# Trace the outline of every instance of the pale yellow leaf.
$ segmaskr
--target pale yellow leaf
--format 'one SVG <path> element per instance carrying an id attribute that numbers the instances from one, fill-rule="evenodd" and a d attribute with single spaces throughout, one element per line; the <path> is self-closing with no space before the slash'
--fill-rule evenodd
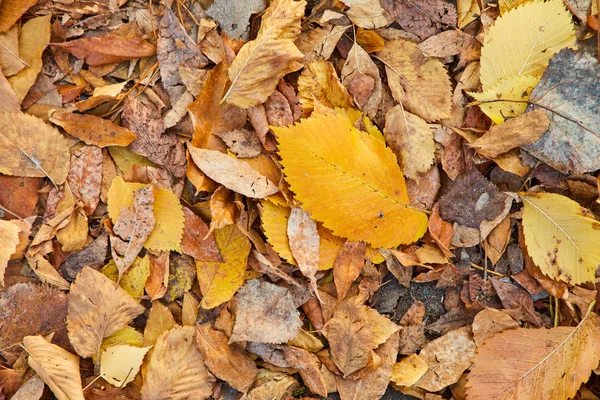
<path id="1" fill-rule="evenodd" d="M 25 336 L 23 339 L 23 345 L 29 355 L 28 360 L 29 366 L 36 371 L 36 372 L 50 388 L 58 400 L 83 400 L 84 398 L 81 382 L 79 362 L 79 357 L 71 353 L 56 345 L 50 343 L 41 336 Z"/>
<path id="2" fill-rule="evenodd" d="M 299 65 L 296 60 L 301 60 L 304 56 L 295 45 L 294 41 L 301 32 L 300 21 L 304 14 L 306 1 L 282 0 L 274 0 L 262 16 L 261 27 L 255 40 L 250 41 L 242 47 L 229 67 L 228 74 L 232 84 L 222 100 L 245 109 L 264 102 L 273 92 L 280 79 L 288 73 L 298 69 Z"/>
<path id="3" fill-rule="evenodd" d="M 107 348 L 101 355 L 100 374 L 104 380 L 116 387 L 123 387 L 134 380 L 139 370 L 143 360 L 150 347 L 143 347 L 143 348 L 126 345 L 118 345 Z"/>
<path id="4" fill-rule="evenodd" d="M 409 206 L 404 178 L 392 151 L 376 138 L 353 127 L 346 116 L 327 114 L 304 119 L 292 127 L 272 128 L 278 137 L 280 153 L 286 178 L 302 207 L 336 235 L 355 241 L 365 241 L 376 247 L 393 247 L 403 243 L 410 243 L 421 237 L 427 229 L 427 218 L 425 214 Z M 398 229 L 398 224 L 402 224 L 403 229 Z"/>
<path id="5" fill-rule="evenodd" d="M 103 339 L 101 347 L 101 353 L 109 347 L 120 345 L 128 345 L 138 347 L 143 347 L 144 335 L 140 332 L 139 332 L 132 327 L 127 326 L 112 335 Z"/>
<path id="6" fill-rule="evenodd" d="M 478 349 L 473 361 L 467 384 L 467 398 L 473 400 L 508 399 L 521 400 L 566 400 L 575 396 L 581 384 L 587 381 L 600 360 L 600 317 L 591 311 L 576 327 L 558 327 L 550 329 L 534 329 L 518 328 L 499 333 L 486 340 Z"/>
<path id="7" fill-rule="evenodd" d="M 419 356 L 415 354 L 411 354 L 398 362 L 393 366 L 391 379 L 395 384 L 408 387 L 412 386 L 424 375 L 428 368 L 427 363 Z"/>
<path id="8" fill-rule="evenodd" d="M 15 252 L 19 243 L 19 234 L 21 230 L 18 226 L 10 221 L 0 220 L 0 286 L 4 286 L 4 276 L 7 265 L 11 255 Z"/>
<path id="9" fill-rule="evenodd" d="M 557 194 L 547 193 L 525 193 L 520 196 L 524 203 L 523 224 L 525 241 L 529 255 L 544 274 L 554 279 L 564 281 L 574 285 L 594 281 L 595 272 L 600 264 L 600 253 L 597 248 L 600 241 L 600 222 L 596 221 L 591 213 L 569 198 Z"/>
<path id="10" fill-rule="evenodd" d="M 576 48 L 576 41 L 574 28 L 571 15 L 566 9 L 562 0 L 534 0 L 508 12 L 498 18 L 485 36 L 481 57 L 481 80 L 484 92 L 495 87 L 505 79 L 528 75 L 539 78 L 547 67 L 551 57 L 564 47 Z"/>
<path id="11" fill-rule="evenodd" d="M 499 0 L 498 2 L 498 6 L 500 13 L 500 15 L 504 15 L 505 13 L 526 3 L 532 0 Z"/>
<path id="12" fill-rule="evenodd" d="M 327 107 L 332 108 L 340 107 L 345 108 L 349 108 L 353 107 L 353 101 L 346 89 L 341 83 L 333 66 L 330 62 L 324 61 L 312 61 L 304 69 L 298 79 L 298 95 L 305 115 L 310 114 L 314 107 L 315 100 Z"/>

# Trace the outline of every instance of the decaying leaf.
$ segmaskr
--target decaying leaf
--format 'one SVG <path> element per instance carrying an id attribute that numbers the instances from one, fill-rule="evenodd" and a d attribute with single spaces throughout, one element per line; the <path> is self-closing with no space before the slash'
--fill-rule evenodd
<path id="1" fill-rule="evenodd" d="M 167 307 L 158 301 L 153 301 L 148 317 L 143 337 L 143 346 L 153 346 L 156 342 L 159 336 L 168 331 L 177 325 L 172 314 Z"/>
<path id="2" fill-rule="evenodd" d="M 308 115 L 313 109 L 316 101 L 327 107 L 332 108 L 338 107 L 347 108 L 353 107 L 353 102 L 345 87 L 340 82 L 334 67 L 330 62 L 322 61 L 313 61 L 307 65 L 298 79 L 298 93 L 305 115 Z"/>
<path id="3" fill-rule="evenodd" d="M 378 0 L 343 0 L 341 1 L 350 8 L 346 10 L 346 14 L 353 23 L 360 27 L 371 29 L 380 28 L 390 23 L 392 19 L 391 17 L 381 5 Z"/>
<path id="4" fill-rule="evenodd" d="M 114 146 L 128 146 L 137 136 L 127 129 L 117 125 L 109 120 L 92 115 L 61 112 L 55 112 L 50 116 L 50 121 L 57 125 L 61 126 L 67 133 L 80 139 L 90 145 L 95 145 L 99 147 Z"/>
<path id="5" fill-rule="evenodd" d="M 366 246 L 364 242 L 351 242 L 347 241 L 340 250 L 334 264 L 333 271 L 335 285 L 338 298 L 338 302 L 344 300 L 351 286 L 360 274 L 365 264 Z"/>
<path id="6" fill-rule="evenodd" d="M 144 307 L 137 303 L 128 293 L 102 274 L 85 266 L 71 286 L 67 320 L 69 337 L 72 345 L 79 355 L 86 358 L 99 355 L 102 339 L 115 333 L 127 325 L 131 320 L 144 311 Z"/>
<path id="7" fill-rule="evenodd" d="M 187 207 L 183 207 L 185 218 L 185 226 L 181 245 L 183 253 L 188 255 L 198 260 L 207 261 L 222 261 L 216 241 L 213 232 L 209 233 L 209 229 L 204 221 Z"/>
<path id="8" fill-rule="evenodd" d="M 311 219 L 310 214 L 299 207 L 295 207 L 291 211 L 288 221 L 287 230 L 290 250 L 302 273 L 306 277 L 310 280 L 316 293 L 317 288 L 315 276 L 318 270 L 319 262 L 320 240 L 316 222 Z"/>
<path id="9" fill-rule="evenodd" d="M 0 220 L 0 286 L 4 286 L 4 276 L 6 268 L 11 256 L 16 250 L 19 243 L 19 234 L 21 230 L 19 226 L 10 221 Z"/>
<path id="10" fill-rule="evenodd" d="M 25 0 L 23 1 L 9 1 L 0 3 L 0 32 L 5 32 L 14 25 L 29 8 L 36 4 L 36 0 Z"/>
<path id="11" fill-rule="evenodd" d="M 479 347 L 485 343 L 485 340 L 504 330 L 516 328 L 520 325 L 505 312 L 491 308 L 487 308 L 476 315 L 473 321 L 472 330 L 473 328 L 473 338 L 475 343 Z"/>
<path id="12" fill-rule="evenodd" d="M 407 31 L 417 36 L 422 40 L 440 32 L 446 26 L 455 26 L 457 22 L 457 13 L 454 5 L 443 0 L 421 0 L 417 2 L 409 0 L 383 0 L 381 5 L 393 15 L 400 26 Z"/>
<path id="13" fill-rule="evenodd" d="M 235 297 L 235 322 L 230 342 L 245 341 L 250 341 L 264 343 L 284 343 L 295 338 L 301 325 L 299 314 L 294 306 L 291 294 L 288 289 L 254 279 L 247 282 L 238 292 Z"/>
<path id="14" fill-rule="evenodd" d="M 271 4 L 262 17 L 262 23 L 256 39 L 245 44 L 237 54 L 228 70 L 231 85 L 222 100 L 245 109 L 264 102 L 273 91 L 281 78 L 288 73 L 298 69 L 294 62 L 305 57 L 293 43 L 300 33 L 300 20 L 304 14 L 305 1 L 283 0 L 276 0 Z"/>
<path id="15" fill-rule="evenodd" d="M 296 40 L 295 44 L 304 55 L 303 63 L 309 63 L 314 60 L 328 60 L 335 49 L 336 45 L 344 33 L 349 27 L 347 26 L 341 26 L 327 25 L 324 27 L 318 27 L 302 32 Z"/>
<path id="16" fill-rule="evenodd" d="M 576 327 L 558 327 L 550 329 L 531 329 L 519 328 L 505 331 L 492 336 L 478 349 L 473 361 L 467 384 L 467 395 L 469 399 L 486 399 L 495 398 L 533 400 L 564 400 L 574 397 L 580 385 L 588 379 L 593 369 L 597 367 L 600 356 L 600 339 L 597 333 L 600 326 L 600 318 L 591 311 Z M 568 376 L 568 379 L 556 379 L 560 376 Z"/>
<path id="17" fill-rule="evenodd" d="M 210 397 L 216 380 L 209 372 L 204 364 L 202 355 L 196 345 L 196 331 L 194 327 L 185 326 L 183 327 L 176 327 L 162 334 L 158 339 L 153 349 L 144 378 L 141 394 L 142 400 L 181 400 L 194 398 L 202 400 Z"/>
<path id="18" fill-rule="evenodd" d="M 101 357 L 100 372 L 103 379 L 117 387 L 123 387 L 134 380 L 138 372 L 144 358 L 150 347 L 138 347 L 127 345 L 117 345 L 108 348 L 103 352 Z"/>
<path id="19" fill-rule="evenodd" d="M 392 247 L 402 243 L 409 243 L 421 237 L 427 228 L 426 215 L 408 206 L 404 178 L 397 164 L 395 155 L 377 139 L 353 127 L 344 115 L 319 115 L 303 120 L 293 127 L 273 128 L 279 140 L 279 151 L 286 176 L 292 190 L 303 204 L 303 208 L 337 235 L 356 241 L 365 241 L 376 247 Z M 394 228 L 400 219 L 407 229 L 401 231 Z M 322 128 L 328 130 L 332 135 L 321 135 Z M 347 157 L 348 151 L 356 156 L 351 159 Z"/>
<path id="20" fill-rule="evenodd" d="M 596 221 L 589 213 L 576 202 L 566 197 L 557 194 L 547 193 L 526 193 L 521 195 L 524 205 L 523 226 L 528 253 L 544 274 L 553 278 L 573 284 L 580 284 L 594 280 L 594 274 L 600 262 L 600 253 L 596 250 L 600 239 L 600 222 Z"/>
<path id="21" fill-rule="evenodd" d="M 320 370 L 320 363 L 317 357 L 306 350 L 289 346 L 285 346 L 283 350 L 286 360 L 291 367 L 297 369 L 305 385 L 314 393 L 323 397 L 327 396 L 328 392 L 325 380 Z"/>
<path id="22" fill-rule="evenodd" d="M 2 161 L 0 172 L 9 175 L 36 177 L 48 177 L 57 185 L 64 183 L 67 177 L 69 166 L 69 145 L 63 136 L 56 130 L 37 118 L 20 112 L 1 112 L 0 117 L 0 157 Z"/>
<path id="23" fill-rule="evenodd" d="M 368 117 L 372 118 L 376 115 L 383 97 L 382 83 L 378 68 L 371 58 L 366 50 L 357 43 L 355 43 L 348 53 L 347 62 L 345 63 L 341 73 L 342 82 L 357 105 Z M 382 47 L 375 50 L 377 51 L 383 50 L 383 45 Z M 364 32 L 371 32 L 376 35 L 374 31 L 363 31 Z"/>
<path id="24" fill-rule="evenodd" d="M 214 231 L 215 240 L 218 247 L 222 261 L 216 261 L 200 259 L 196 259 L 196 267 L 198 279 L 203 296 L 201 306 L 205 309 L 213 308 L 231 299 L 236 292 L 244 284 L 244 274 L 246 269 L 248 256 L 251 249 L 251 245 L 249 239 L 237 226 L 232 224 L 220 229 Z"/>
<path id="25" fill-rule="evenodd" d="M 418 355 L 412 354 L 398 361 L 393 367 L 391 380 L 397 385 L 409 387 L 418 382 L 428 369 L 428 364 Z"/>

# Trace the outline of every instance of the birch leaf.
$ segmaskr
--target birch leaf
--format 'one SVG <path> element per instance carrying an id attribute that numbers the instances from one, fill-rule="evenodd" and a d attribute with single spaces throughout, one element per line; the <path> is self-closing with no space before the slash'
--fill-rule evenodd
<path id="1" fill-rule="evenodd" d="M 403 243 L 410 243 L 421 237 L 427 229 L 427 218 L 425 214 L 409 206 L 404 178 L 392 151 L 376 138 L 353 127 L 345 115 L 314 115 L 291 127 L 273 129 L 278 138 L 281 158 L 287 180 L 303 207 L 315 219 L 322 222 L 325 227 L 331 229 L 335 235 L 348 238 L 352 241 L 365 241 L 376 247 L 393 247 Z M 396 229 L 400 223 L 405 229 Z"/>
<path id="2" fill-rule="evenodd" d="M 521 195 L 524 205 L 523 226 L 528 253 L 544 274 L 554 279 L 564 281 L 574 285 L 594 281 L 595 272 L 600 262 L 600 252 L 598 252 L 598 243 L 600 243 L 600 222 L 596 221 L 590 213 L 576 202 L 566 197 L 557 194 L 547 193 L 526 193 Z"/>
<path id="3" fill-rule="evenodd" d="M 518 328 L 499 333 L 486 340 L 478 349 L 473 361 L 467 384 L 467 398 L 474 400 L 493 399 L 544 400 L 564 400 L 574 397 L 582 383 L 588 380 L 592 371 L 596 368 L 600 359 L 600 337 L 597 333 L 600 328 L 600 317 L 591 311 L 576 327 L 558 327 L 550 329 L 532 329 Z"/>
<path id="4" fill-rule="evenodd" d="M 262 17 L 262 23 L 256 39 L 245 44 L 237 54 L 230 67 L 228 73 L 232 85 L 221 100 L 245 109 L 263 103 L 272 94 L 281 78 L 291 72 L 298 69 L 294 62 L 302 59 L 304 56 L 293 43 L 300 33 L 300 21 L 304 14 L 306 1 L 282 0 L 274 0 Z"/>
<path id="5" fill-rule="evenodd" d="M 534 0 L 508 12 L 499 17 L 486 35 L 481 55 L 481 81 L 484 92 L 494 87 L 504 80 L 510 78 L 527 75 L 540 77 L 546 68 L 551 57 L 565 47 L 576 48 L 576 38 L 571 16 L 561 0 L 552 0 L 548 1 Z"/>

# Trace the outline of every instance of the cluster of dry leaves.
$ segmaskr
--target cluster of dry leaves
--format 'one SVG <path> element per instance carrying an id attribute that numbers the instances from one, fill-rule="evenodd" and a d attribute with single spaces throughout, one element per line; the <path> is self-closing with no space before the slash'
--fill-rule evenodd
<path id="1" fill-rule="evenodd" d="M 0 5 L 0 287 L 0 399 L 282 399 L 339 396 L 340 400 L 377 399 L 397 391 L 421 399 L 599 399 L 600 325 L 596 271 L 600 263 L 599 187 L 600 153 L 600 66 L 598 62 L 598 0 L 457 0 L 456 4 L 440 0 L 297 0 L 187 0 L 172 2 L 132 0 L 1 0 Z"/>

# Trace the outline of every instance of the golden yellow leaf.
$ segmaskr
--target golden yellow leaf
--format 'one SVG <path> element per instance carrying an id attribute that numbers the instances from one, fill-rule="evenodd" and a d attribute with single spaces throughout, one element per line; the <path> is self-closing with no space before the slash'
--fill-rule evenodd
<path id="1" fill-rule="evenodd" d="M 61 126 L 67 133 L 80 139 L 90 145 L 95 145 L 100 147 L 113 146 L 127 146 L 136 138 L 135 134 L 127 129 L 120 126 L 109 120 L 92 115 L 61 112 L 55 112 L 50 117 L 50 121 L 57 125 Z"/>
<path id="2" fill-rule="evenodd" d="M 508 12 L 498 18 L 485 36 L 481 57 L 481 81 L 484 92 L 495 87 L 506 79 L 527 75 L 539 78 L 547 67 L 551 57 L 564 47 L 576 48 L 576 42 L 575 33 L 571 15 L 565 8 L 563 1 L 559 0 L 534 0 Z"/>
<path id="3" fill-rule="evenodd" d="M 150 264 L 148 254 L 142 258 L 137 257 L 130 268 L 122 275 L 120 281 L 119 278 L 119 272 L 115 263 L 112 259 L 99 271 L 113 281 L 115 282 L 119 281 L 119 285 L 121 287 L 134 298 L 139 302 L 142 301 L 138 298 L 144 295 L 144 288 L 147 280 L 150 274 Z"/>
<path id="4" fill-rule="evenodd" d="M 235 225 L 229 225 L 224 228 L 215 230 L 214 234 L 223 262 L 196 260 L 196 265 L 198 278 L 203 297 L 201 303 L 202 308 L 207 309 L 213 308 L 231 299 L 235 293 L 244 284 L 244 272 L 247 265 L 247 261 L 251 248 L 251 243 L 245 234 Z"/>
<path id="5" fill-rule="evenodd" d="M 211 220 L 209 233 L 213 232 L 216 229 L 220 229 L 235 222 L 238 212 L 238 208 L 234 202 L 235 194 L 230 190 L 223 186 L 219 186 L 212 195 L 210 199 L 210 210 Z"/>
<path id="6" fill-rule="evenodd" d="M 144 335 L 140 332 L 139 332 L 132 327 L 127 326 L 114 334 L 107 337 L 103 339 L 101 347 L 101 353 L 105 350 L 110 347 L 120 345 L 126 345 L 138 347 L 143 347 Z"/>
<path id="7" fill-rule="evenodd" d="M 10 100 L 0 108 L 5 108 L 1 111 L 20 110 L 19 102 L 14 91 L 8 82 L 5 77 L 8 77 L 13 75 L 25 68 L 25 64 L 18 58 L 19 49 L 18 48 L 18 38 L 19 26 L 16 25 L 5 31 L 0 32 L 0 69 L 2 73 L 0 80 L 2 88 L 2 94 L 5 95 L 7 100 Z M 12 92 L 10 98 L 6 92 Z M 2 5 L 0 2 L 0 8 Z M 0 10 L 0 16 L 2 13 Z"/>
<path id="8" fill-rule="evenodd" d="M 376 52 L 383 50 L 385 43 L 384 39 L 378 34 L 374 31 L 365 29 L 359 27 L 356 32 L 356 42 L 368 53 Z"/>
<path id="9" fill-rule="evenodd" d="M 471 365 L 467 385 L 467 398 L 475 400 L 501 399 L 528 400 L 565 400 L 574 397 L 581 384 L 589 379 L 592 370 L 597 368 L 600 357 L 600 317 L 591 311 L 576 327 L 558 327 L 550 329 L 532 329 L 520 328 L 504 331 L 489 338 L 479 347 Z"/>
<path id="10" fill-rule="evenodd" d="M 505 13 L 526 3 L 532 0 L 499 0 L 498 2 L 498 6 L 500 13 L 500 15 L 504 15 Z"/>
<path id="11" fill-rule="evenodd" d="M 422 119 L 416 115 L 405 111 L 403 106 L 399 104 L 386 113 L 384 133 L 388 143 L 397 156 L 406 177 L 416 180 L 419 178 L 419 174 L 428 171 L 433 163 L 435 155 L 435 144 L 433 138 L 433 132 L 428 124 Z"/>
<path id="12" fill-rule="evenodd" d="M 117 345 L 109 347 L 102 353 L 100 367 L 100 374 L 104 380 L 116 387 L 123 387 L 133 381 L 138 373 L 143 360 L 150 347 L 138 347 L 126 345 Z"/>
<path id="13" fill-rule="evenodd" d="M 88 219 L 80 203 L 75 205 L 76 200 L 72 192 L 70 185 L 67 183 L 64 187 L 63 197 L 57 207 L 57 212 L 59 213 L 70 207 L 73 211 L 67 224 L 63 227 L 59 229 L 56 236 L 59 243 L 61 243 L 63 251 L 78 251 L 85 247 L 88 234 Z"/>
<path id="14" fill-rule="evenodd" d="M 293 339 L 287 342 L 288 345 L 293 346 L 312 352 L 317 352 L 324 347 L 323 343 L 314 335 L 302 329 L 300 329 L 296 337 Z"/>
<path id="15" fill-rule="evenodd" d="M 475 100 L 482 102 L 479 106 L 482 111 L 492 119 L 495 123 L 500 124 L 508 117 L 513 117 L 522 114 L 526 109 L 528 105 L 527 101 L 533 88 L 539 83 L 540 76 L 523 75 L 521 76 L 511 77 L 500 81 L 497 85 L 481 93 L 468 92 Z M 505 100 L 509 101 L 500 101 L 500 99 Z"/>
<path id="16" fill-rule="evenodd" d="M 264 102 L 273 92 L 280 79 L 287 74 L 298 69 L 300 65 L 296 60 L 301 60 L 304 56 L 293 43 L 301 32 L 300 21 L 304 14 L 306 1 L 282 0 L 274 0 L 263 15 L 260 29 L 255 40 L 246 43 L 237 54 L 230 67 L 228 73 L 231 82 L 231 86 L 224 96 L 223 101 L 245 109 Z"/>
<path id="17" fill-rule="evenodd" d="M 298 96 L 305 115 L 309 115 L 313 109 L 315 100 L 327 107 L 332 108 L 340 107 L 345 108 L 353 108 L 353 101 L 345 87 L 341 83 L 333 66 L 330 62 L 320 60 L 309 63 L 302 72 L 298 79 Z"/>
<path id="18" fill-rule="evenodd" d="M 21 0 L 19 1 L 9 1 L 0 3 L 0 32 L 4 32 L 14 25 L 28 9 L 38 2 L 35 0 Z"/>
<path id="19" fill-rule="evenodd" d="M 109 279 L 100 273 L 88 267 L 84 267 L 71 286 L 71 290 L 69 294 L 69 301 L 67 321 L 68 335 L 72 345 L 79 355 L 86 358 L 99 355 L 101 344 L 103 339 L 117 332 L 123 328 L 138 315 L 143 312 L 145 308 L 139 304 L 126 292 Z"/>
<path id="20" fill-rule="evenodd" d="M 155 344 L 159 336 L 166 332 L 177 325 L 169 309 L 157 300 L 153 301 L 144 332 L 143 343 L 144 346 L 150 346 Z"/>
<path id="21" fill-rule="evenodd" d="M 42 55 L 47 45 L 50 41 L 51 15 L 44 16 L 31 19 L 22 25 L 19 41 L 19 57 L 30 65 L 16 74 L 9 78 L 8 80 L 17 96 L 20 103 L 23 100 L 35 82 L 43 66 Z"/>
<path id="22" fill-rule="evenodd" d="M 164 188 L 158 189 L 154 188 L 154 211 L 155 227 L 144 246 L 149 249 L 159 251 L 174 251 L 181 252 L 181 245 L 185 220 L 184 213 L 178 198 L 174 193 L 169 190 Z M 137 183 L 127 183 L 119 176 L 113 179 L 108 194 L 108 210 L 111 220 L 115 223 L 119 215 L 122 208 L 133 204 L 133 192 L 145 185 Z"/>
<path id="23" fill-rule="evenodd" d="M 376 247 L 394 247 L 402 243 L 411 243 L 421 237 L 427 229 L 427 218 L 425 214 L 409 206 L 404 178 L 392 151 L 377 139 L 353 127 L 345 116 L 327 114 L 304 119 L 293 127 L 272 128 L 278 137 L 280 153 L 286 178 L 304 209 L 336 235 L 355 241 L 365 241 Z M 397 229 L 400 223 L 404 229 Z"/>
<path id="24" fill-rule="evenodd" d="M 20 112 L 1 112 L 0 117 L 0 160 L 0 173 L 11 175 L 33 177 L 48 177 L 57 185 L 63 184 L 66 179 L 70 162 L 69 146 L 66 139 L 56 130 L 37 118 Z"/>
<path id="25" fill-rule="evenodd" d="M 419 49 L 416 43 L 401 39 L 387 42 L 384 49 L 376 54 L 385 65 L 389 85 L 394 99 L 402 103 L 405 109 L 430 122 L 450 117 L 452 105 L 451 96 L 451 86 L 448 73 L 441 61 L 435 58 L 426 57 Z"/>
<path id="26" fill-rule="evenodd" d="M 412 386 L 424 375 L 428 368 L 427 363 L 419 356 L 415 354 L 411 354 L 398 362 L 393 366 L 391 379 L 395 384 L 408 387 Z"/>
<path id="27" fill-rule="evenodd" d="M 19 234 L 21 230 L 18 226 L 10 221 L 0 220 L 0 286 L 4 286 L 4 277 L 6 268 L 11 256 L 16 250 L 19 243 Z"/>
<path id="28" fill-rule="evenodd" d="M 182 315 L 181 317 L 182 321 L 182 325 L 187 325 L 191 326 L 195 325 L 199 312 L 200 303 L 196 299 L 190 292 L 186 292 L 184 295 L 182 309 Z"/>
<path id="29" fill-rule="evenodd" d="M 157 340 L 150 358 L 141 391 L 142 400 L 176 400 L 195 399 L 204 400 L 211 396 L 216 380 L 208 371 L 204 363 L 203 358 L 197 347 L 195 336 L 196 332 L 195 328 L 190 326 L 176 327 L 162 334 Z"/>
<path id="30" fill-rule="evenodd" d="M 600 262 L 600 253 L 597 248 L 600 241 L 600 222 L 596 221 L 590 212 L 571 199 L 557 194 L 547 193 L 525 193 L 520 196 L 524 203 L 523 224 L 525 241 L 529 255 L 544 274 L 554 279 L 561 280 L 574 285 L 594 281 L 595 272 Z"/>
<path id="31" fill-rule="evenodd" d="M 41 336 L 25 336 L 23 339 L 23 345 L 29 355 L 28 360 L 29 365 L 42 379 L 52 391 L 58 400 L 84 400 L 83 389 L 82 389 L 79 364 L 79 357 L 71 353 L 56 345 L 50 343 Z"/>

